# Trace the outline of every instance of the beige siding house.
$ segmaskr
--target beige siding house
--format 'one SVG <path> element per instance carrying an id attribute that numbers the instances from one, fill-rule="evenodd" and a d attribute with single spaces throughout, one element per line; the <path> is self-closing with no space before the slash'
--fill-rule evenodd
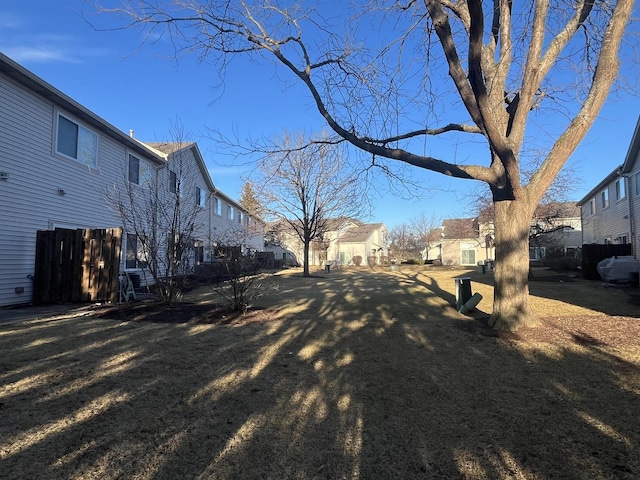
<path id="1" fill-rule="evenodd" d="M 333 264 L 346 266 L 355 264 L 354 257 L 361 257 L 361 265 L 385 265 L 388 261 L 388 231 L 386 226 L 382 223 L 352 225 L 342 229 L 338 233 L 330 244 L 327 253 L 327 260 Z"/>
<path id="2" fill-rule="evenodd" d="M 444 219 L 441 227 L 431 233 L 432 238 L 440 238 L 440 240 L 431 242 L 429 251 L 423 253 L 424 259 L 441 260 L 443 265 L 452 265 L 473 266 L 495 260 L 493 217 L 490 209 L 486 209 L 476 218 Z M 570 255 L 581 246 L 580 215 L 576 204 L 571 202 L 556 202 L 540 205 L 531 224 L 530 253 L 530 260 L 535 261 L 542 260 L 550 250 Z"/>
<path id="3" fill-rule="evenodd" d="M 354 265 L 354 257 L 361 257 L 361 265 L 380 265 L 388 263 L 388 234 L 387 227 L 382 223 L 367 224 L 351 219 L 337 219 L 328 221 L 329 226 L 322 238 L 311 242 L 309 254 L 309 264 L 321 266 L 327 263 L 338 266 Z M 266 236 L 278 240 L 266 242 L 265 250 L 274 252 L 278 260 L 282 254 L 283 261 L 291 264 L 303 262 L 303 244 L 297 236 L 292 233 L 281 220 L 267 228 L 272 232 Z"/>
<path id="4" fill-rule="evenodd" d="M 429 250 L 429 258 L 441 260 L 443 265 L 458 265 L 469 266 L 476 265 L 483 260 L 493 258 L 492 253 L 487 251 L 484 238 L 481 234 L 480 225 L 477 218 L 460 218 L 456 219 L 444 219 L 440 231 L 441 242 Z"/>

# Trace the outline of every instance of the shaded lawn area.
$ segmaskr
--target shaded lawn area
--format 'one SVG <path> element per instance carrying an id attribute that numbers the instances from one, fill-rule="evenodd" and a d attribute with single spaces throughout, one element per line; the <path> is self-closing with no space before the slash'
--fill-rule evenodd
<path id="1" fill-rule="evenodd" d="M 474 290 L 484 294 L 477 317 L 491 309 L 491 277 L 461 270 L 414 267 L 397 271 L 354 269 L 304 279 L 291 271 L 264 280 L 274 288 L 258 302 L 262 308 L 241 317 L 221 317 L 212 306 L 193 303 L 211 300 L 206 288 L 193 293 L 189 304 L 169 312 L 169 323 L 156 312 L 152 321 L 146 321 L 144 312 L 94 311 L 92 316 L 35 320 L 0 327 L 0 478 L 98 479 L 312 479 L 525 478 L 630 479 L 640 476 L 640 306 L 625 301 L 629 292 L 602 288 L 597 282 L 576 282 L 563 291 L 561 284 L 532 284 L 533 306 L 545 318 L 541 329 L 496 337 L 477 320 L 457 313 L 452 307 L 455 276 L 472 275 Z"/>

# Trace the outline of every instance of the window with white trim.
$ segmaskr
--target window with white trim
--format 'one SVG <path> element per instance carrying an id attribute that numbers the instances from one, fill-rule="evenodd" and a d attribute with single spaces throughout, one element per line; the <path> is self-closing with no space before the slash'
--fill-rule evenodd
<path id="1" fill-rule="evenodd" d="M 228 205 L 227 214 L 227 219 L 231 221 L 233 221 L 235 216 L 234 206 Z"/>
<path id="2" fill-rule="evenodd" d="M 601 192 L 601 207 L 604 209 L 609 207 L 609 193 L 608 188 Z"/>
<path id="3" fill-rule="evenodd" d="M 201 207 L 205 207 L 206 203 L 206 199 L 204 190 L 197 186 L 195 188 L 195 201 L 197 206 Z"/>
<path id="4" fill-rule="evenodd" d="M 592 215 L 592 216 L 596 214 L 596 199 L 594 198 L 592 198 L 589 203 L 590 215 Z"/>
<path id="5" fill-rule="evenodd" d="M 635 195 L 637 196 L 640 195 L 640 172 L 637 172 L 634 176 Z"/>
<path id="6" fill-rule="evenodd" d="M 97 168 L 98 158 L 98 135 L 94 132 L 73 121 L 58 112 L 56 124 L 56 142 L 55 149 L 56 153 L 72 159 L 91 168 Z"/>
<path id="7" fill-rule="evenodd" d="M 617 180 L 615 184 L 616 200 L 621 200 L 625 198 L 626 196 L 626 191 L 624 178 L 621 178 Z"/>
<path id="8" fill-rule="evenodd" d="M 169 170 L 169 183 L 168 188 L 170 193 L 177 194 L 178 182 L 178 178 L 176 172 Z"/>
<path id="9" fill-rule="evenodd" d="M 460 244 L 461 260 L 461 265 L 476 265 L 476 259 L 475 255 L 476 253 L 475 248 L 475 244 L 468 242 L 464 242 Z"/>
<path id="10" fill-rule="evenodd" d="M 628 242 L 628 238 L 626 234 L 625 235 L 621 235 L 617 237 L 616 236 L 615 243 L 618 244 L 627 244 Z"/>
<path id="11" fill-rule="evenodd" d="M 133 234 L 127 234 L 126 239 L 126 250 L 125 269 L 145 268 L 148 264 L 148 259 L 144 247 L 144 240 Z"/>
<path id="12" fill-rule="evenodd" d="M 195 240 L 194 243 L 194 259 L 195 265 L 199 265 L 203 263 L 204 261 L 204 242 L 203 242 L 199 240 Z"/>
<path id="13" fill-rule="evenodd" d="M 222 216 L 222 201 L 217 197 L 213 197 L 214 207 L 214 213 L 219 216 Z"/>
<path id="14" fill-rule="evenodd" d="M 530 246 L 529 250 L 529 254 L 530 260 L 534 261 L 538 261 L 543 260 L 546 254 L 546 247 L 536 246 Z"/>
<path id="15" fill-rule="evenodd" d="M 144 186 L 149 185 L 151 178 L 151 168 L 149 163 L 129 153 L 128 158 L 128 178 L 129 182 L 137 185 Z"/>

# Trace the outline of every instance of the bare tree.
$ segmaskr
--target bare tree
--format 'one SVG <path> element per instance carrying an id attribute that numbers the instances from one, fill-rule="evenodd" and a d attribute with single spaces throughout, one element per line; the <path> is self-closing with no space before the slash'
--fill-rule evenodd
<path id="1" fill-rule="evenodd" d="M 408 260 L 416 260 L 421 259 L 421 251 L 422 249 L 420 240 L 418 236 L 414 234 L 410 224 L 405 223 L 394 226 L 389 232 L 389 238 L 391 255 L 395 257 L 400 263 Z"/>
<path id="2" fill-rule="evenodd" d="M 440 228 L 442 224 L 442 220 L 434 214 L 430 215 L 430 216 L 423 212 L 410 219 L 409 225 L 411 230 L 415 236 L 420 246 L 425 252 L 426 257 L 425 260 L 429 260 L 429 251 L 441 242 L 440 232 Z"/>
<path id="3" fill-rule="evenodd" d="M 259 273 L 259 262 L 251 255 L 244 255 L 242 251 L 250 251 L 254 234 L 251 229 L 241 225 L 236 225 L 221 232 L 217 232 L 210 237 L 215 249 L 214 256 L 216 260 L 209 263 L 200 265 L 197 270 L 198 276 L 208 281 L 212 289 L 230 310 L 244 313 L 250 307 L 252 302 L 258 298 L 265 292 L 264 275 Z"/>
<path id="4" fill-rule="evenodd" d="M 366 202 L 363 198 L 361 183 L 356 179 L 340 146 L 323 143 L 317 143 L 312 147 L 303 148 L 308 142 L 303 135 L 292 137 L 285 133 L 279 153 L 273 153 L 262 161 L 256 173 L 255 184 L 260 185 L 255 192 L 269 220 L 278 220 L 289 227 L 289 232 L 303 244 L 303 276 L 309 276 L 309 254 L 312 241 L 322 239 L 327 230 L 329 223 L 335 228 L 337 219 L 359 215 L 366 207 Z M 287 232 L 279 232 L 281 237 Z"/>
<path id="5" fill-rule="evenodd" d="M 321 8 L 298 3 L 271 1 L 176 1 L 173 9 L 154 2 L 143 2 L 124 12 L 134 25 L 147 26 L 153 34 L 168 34 L 179 51 L 195 51 L 224 68 L 228 56 L 260 54 L 274 60 L 306 86 L 317 109 L 338 138 L 372 155 L 373 162 L 389 159 L 458 178 L 486 182 L 494 204 L 496 262 L 494 300 L 490 326 L 510 330 L 537 323 L 530 310 L 528 300 L 528 243 L 530 220 L 537 205 L 596 118 L 619 71 L 619 51 L 634 4 L 634 0 L 583 0 L 519 2 L 500 0 L 370 2 L 341 31 L 334 15 L 330 21 L 323 17 Z M 444 153 L 442 157 L 425 153 L 426 136 L 473 135 L 485 145 L 484 162 L 463 165 Z M 548 153 L 528 182 L 523 181 L 521 160 L 541 136 L 548 147 Z M 359 36 L 354 20 L 372 27 L 379 24 L 379 35 Z"/>
<path id="6" fill-rule="evenodd" d="M 180 301 L 182 289 L 186 274 L 190 273 L 196 260 L 197 245 L 194 234 L 201 225 L 199 218 L 201 198 L 204 192 L 197 189 L 194 179 L 196 174 L 188 149 L 190 143 L 179 140 L 170 143 L 150 144 L 163 151 L 166 157 L 166 165 L 159 167 L 148 163 L 132 154 L 128 155 L 127 168 L 123 172 L 123 180 L 110 187 L 106 193 L 107 200 L 111 207 L 119 213 L 126 233 L 126 267 L 140 270 L 151 275 L 155 290 L 161 302 L 170 305 Z"/>

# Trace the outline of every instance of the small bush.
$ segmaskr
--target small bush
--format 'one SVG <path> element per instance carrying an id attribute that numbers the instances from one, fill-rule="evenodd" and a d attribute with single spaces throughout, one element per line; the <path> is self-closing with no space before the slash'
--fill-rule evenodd
<path id="1" fill-rule="evenodd" d="M 543 265 L 552 270 L 561 272 L 570 271 L 577 271 L 581 265 L 581 261 L 577 258 L 572 256 L 562 256 L 560 257 L 546 258 Z"/>
<path id="2" fill-rule="evenodd" d="M 362 262 L 362 256 L 354 256 L 352 259 L 353 262 L 355 266 L 360 266 Z"/>
<path id="3" fill-rule="evenodd" d="M 418 260 L 414 259 L 409 259 L 407 260 L 401 263 L 403 263 L 409 265 L 417 265 L 422 264 L 422 262 Z"/>

